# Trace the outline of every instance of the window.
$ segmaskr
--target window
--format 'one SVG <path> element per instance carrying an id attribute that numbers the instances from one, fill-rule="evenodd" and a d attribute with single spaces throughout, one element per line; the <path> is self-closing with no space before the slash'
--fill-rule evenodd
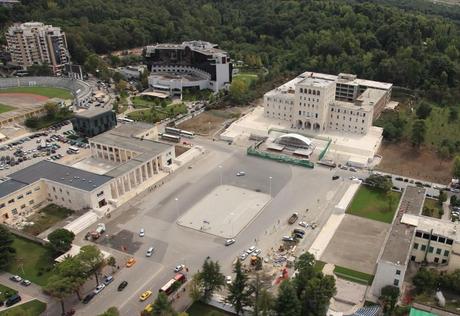
<path id="1" fill-rule="evenodd" d="M 299 111 L 299 115 L 301 115 L 302 114 L 300 110 Z"/>
<path id="2" fill-rule="evenodd" d="M 428 252 L 431 253 L 433 253 L 434 249 L 434 247 L 430 246 L 429 247 Z"/>
<path id="3" fill-rule="evenodd" d="M 19 200 L 23 198 L 25 196 L 21 195 L 20 195 L 16 198 Z"/>
<path id="4" fill-rule="evenodd" d="M 446 244 L 451 245 L 453 244 L 453 240 L 451 239 L 447 239 L 446 242 Z"/>
<path id="5" fill-rule="evenodd" d="M 58 199 L 57 195 L 54 196 L 56 200 Z"/>
<path id="6" fill-rule="evenodd" d="M 318 97 L 320 95 L 320 91 L 318 89 L 317 93 Z"/>
<path id="7" fill-rule="evenodd" d="M 396 270 L 396 275 L 401 275 L 401 270 Z"/>
<path id="8" fill-rule="evenodd" d="M 439 258 L 437 257 L 435 257 L 434 260 L 435 263 L 438 263 L 439 262 Z"/>
<path id="9" fill-rule="evenodd" d="M 399 284 L 399 280 L 398 279 L 394 279 L 393 285 L 396 286 L 400 285 Z"/>
<path id="10" fill-rule="evenodd" d="M 425 239 L 429 240 L 430 238 L 429 234 L 427 233 L 423 233 L 423 239 Z"/>
<path id="11" fill-rule="evenodd" d="M 14 203 L 14 201 L 16 200 L 12 199 L 8 201 L 8 204 Z"/>
<path id="12" fill-rule="evenodd" d="M 426 249 L 426 245 L 421 245 L 421 251 L 425 251 Z"/>
<path id="13" fill-rule="evenodd" d="M 11 210 L 11 212 L 13 215 L 17 215 L 17 209 L 15 208 Z"/>
<path id="14" fill-rule="evenodd" d="M 415 235 L 417 235 L 415 236 L 421 238 L 422 237 L 422 233 L 419 231 L 417 231 Z"/>
<path id="15" fill-rule="evenodd" d="M 56 188 L 54 187 L 53 186 L 53 191 L 56 192 Z"/>
<path id="16" fill-rule="evenodd" d="M 30 205 L 34 204 L 34 200 L 30 200 L 29 203 Z"/>
<path id="17" fill-rule="evenodd" d="M 362 123 L 366 122 L 364 121 L 366 120 L 362 120 Z"/>
<path id="18" fill-rule="evenodd" d="M 433 241 L 437 241 L 437 236 L 435 235 L 431 235 L 431 240 Z"/>
<path id="19" fill-rule="evenodd" d="M 441 243 L 445 243 L 446 238 L 444 237 L 439 236 L 438 238 L 438 242 Z"/>
<path id="20" fill-rule="evenodd" d="M 67 195 L 69 195 L 69 191 L 66 191 Z"/>
<path id="21" fill-rule="evenodd" d="M 28 191 L 27 193 L 26 191 L 26 195 L 28 195 L 32 194 L 32 191 Z"/>
<path id="22" fill-rule="evenodd" d="M 62 188 L 59 189 L 60 193 L 62 193 Z"/>
<path id="23" fill-rule="evenodd" d="M 447 262 L 447 260 L 446 259 L 442 259 L 442 264 L 448 263 Z"/>
<path id="24" fill-rule="evenodd" d="M 419 246 L 419 244 L 418 243 L 414 243 L 414 244 L 413 248 L 417 250 Z"/>
<path id="25" fill-rule="evenodd" d="M 444 256 L 449 256 L 449 253 L 451 253 L 447 250 L 444 251 Z"/>
<path id="26" fill-rule="evenodd" d="M 436 250 L 436 254 L 439 255 L 441 254 L 442 250 L 443 249 L 437 248 Z"/>

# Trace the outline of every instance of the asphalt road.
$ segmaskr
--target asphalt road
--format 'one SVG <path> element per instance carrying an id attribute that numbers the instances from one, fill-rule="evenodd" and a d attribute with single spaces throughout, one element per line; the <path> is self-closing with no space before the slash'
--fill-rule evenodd
<path id="1" fill-rule="evenodd" d="M 189 269 L 189 277 L 198 270 L 207 256 L 219 261 L 225 274 L 230 274 L 232 261 L 244 250 L 253 245 L 262 248 L 262 255 L 272 247 L 276 247 L 280 244 L 281 236 L 289 232 L 292 226 L 287 225 L 287 219 L 293 211 L 310 209 L 301 215 L 301 219 L 319 224 L 318 229 L 309 231 L 300 246 L 304 250 L 308 249 L 314 238 L 328 218 L 333 207 L 345 190 L 349 181 L 333 182 L 331 176 L 334 171 L 328 168 L 318 167 L 313 170 L 247 156 L 244 148 L 229 146 L 226 143 L 197 139 L 193 142 L 205 146 L 210 152 L 192 165 L 192 169 L 183 169 L 174 174 L 159 189 L 135 199 L 122 207 L 106 223 L 108 235 L 115 235 L 116 242 L 106 241 L 103 245 L 114 247 L 120 251 L 124 242 L 127 253 L 126 258 L 133 254 L 137 262 L 133 267 L 121 269 L 117 274 L 115 282 L 99 294 L 87 305 L 80 304 L 76 307 L 78 315 L 97 315 L 111 306 L 117 306 L 123 315 L 136 315 L 149 303 L 154 300 L 155 294 L 145 302 L 139 302 L 139 295 L 150 288 L 156 294 L 161 286 L 174 276 L 173 269 L 177 264 L 185 264 Z M 194 204 L 220 183 L 222 177 L 222 183 L 264 192 L 271 193 L 273 198 L 259 215 L 236 237 L 237 242 L 229 247 L 224 247 L 224 239 L 177 225 L 176 220 Z M 123 280 L 127 280 L 130 285 L 122 292 L 117 292 L 116 287 Z M 151 258 L 145 257 L 145 251 L 150 246 L 154 246 L 157 250 Z M 139 228 L 145 228 L 145 237 L 138 237 Z M 236 172 L 243 170 L 247 174 L 243 177 L 236 177 Z M 76 243 L 81 242 L 85 231 L 76 237 Z"/>

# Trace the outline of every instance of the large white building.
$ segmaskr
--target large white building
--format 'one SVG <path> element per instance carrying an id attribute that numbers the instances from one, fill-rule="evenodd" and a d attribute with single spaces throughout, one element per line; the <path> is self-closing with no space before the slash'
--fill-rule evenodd
<path id="1" fill-rule="evenodd" d="M 54 75 L 60 75 L 65 65 L 69 63 L 69 56 L 65 34 L 59 27 L 55 27 L 38 22 L 27 22 L 29 23 L 17 24 L 9 27 L 5 35 L 9 52 L 10 52 L 13 64 L 20 66 L 25 69 L 35 64 L 43 64 L 45 63 L 49 65 Z"/>
<path id="2" fill-rule="evenodd" d="M 337 76 L 305 72 L 292 80 L 275 89 L 268 92 L 264 95 L 264 115 L 269 118 L 273 118 L 291 122 L 291 127 L 301 130 L 311 130 L 317 132 L 332 131 L 366 135 L 371 126 L 374 118 L 378 117 L 386 104 L 390 101 L 392 84 L 358 79 L 353 75 L 341 74 Z"/>

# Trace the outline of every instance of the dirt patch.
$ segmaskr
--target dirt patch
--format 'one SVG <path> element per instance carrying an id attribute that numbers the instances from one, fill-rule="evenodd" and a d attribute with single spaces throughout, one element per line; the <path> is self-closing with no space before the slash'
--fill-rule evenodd
<path id="1" fill-rule="evenodd" d="M 183 146 L 177 145 L 175 145 L 175 156 L 177 157 L 181 155 L 190 149 L 191 148 Z"/>
<path id="2" fill-rule="evenodd" d="M 45 96 L 27 93 L 0 93 L 0 103 L 8 105 L 15 107 L 28 106 L 32 106 L 41 105 L 45 103 L 49 98 Z"/>
<path id="3" fill-rule="evenodd" d="M 206 111 L 178 125 L 178 128 L 186 130 L 191 131 L 199 135 L 207 136 L 211 136 L 221 128 L 227 120 L 239 117 L 242 112 L 246 108 L 230 108 L 223 110 L 214 110 Z"/>
<path id="4" fill-rule="evenodd" d="M 381 162 L 377 167 L 378 170 L 432 182 L 441 183 L 449 183 L 451 179 L 453 163 L 453 160 L 441 160 L 434 151 L 423 147 L 418 150 L 414 149 L 408 142 L 402 142 L 397 144 L 382 144 L 382 145 L 378 153 L 384 157 Z"/>

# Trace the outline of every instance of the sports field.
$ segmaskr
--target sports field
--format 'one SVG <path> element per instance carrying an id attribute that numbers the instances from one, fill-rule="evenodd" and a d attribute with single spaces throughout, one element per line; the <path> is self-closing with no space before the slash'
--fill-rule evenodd
<path id="1" fill-rule="evenodd" d="M 12 107 L 7 105 L 1 104 L 0 105 L 0 114 L 6 112 L 10 111 L 15 108 Z"/>
<path id="2" fill-rule="evenodd" d="M 36 87 L 18 87 L 5 89 L 1 89 L 0 94 L 5 93 L 26 93 L 39 95 L 51 98 L 69 99 L 73 99 L 73 97 L 69 90 L 60 88 L 50 87 L 40 87 L 34 86 Z"/>

